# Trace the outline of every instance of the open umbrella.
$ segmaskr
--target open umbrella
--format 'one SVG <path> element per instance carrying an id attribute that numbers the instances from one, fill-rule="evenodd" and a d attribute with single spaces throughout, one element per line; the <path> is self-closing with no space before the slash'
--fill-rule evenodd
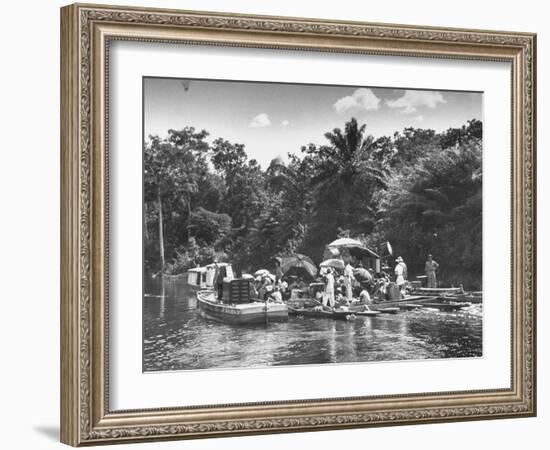
<path id="1" fill-rule="evenodd" d="M 343 248 L 354 247 L 359 246 L 360 247 L 364 245 L 359 241 L 354 239 L 348 238 L 339 238 L 329 244 L 328 243 L 328 247 L 338 247 L 336 248 L 345 247 Z"/>
<path id="2" fill-rule="evenodd" d="M 338 248 L 336 249 L 344 248 L 348 249 L 349 253 L 354 256 L 361 258 L 365 256 L 370 257 L 379 258 L 378 254 L 366 247 L 359 241 L 354 239 L 348 238 L 340 238 L 328 244 L 328 248 Z"/>
<path id="3" fill-rule="evenodd" d="M 254 276 L 262 276 L 266 275 L 270 273 L 268 270 L 264 269 L 259 269 L 261 270 L 257 270 L 254 274 Z"/>
<path id="4" fill-rule="evenodd" d="M 268 278 L 269 279 L 273 282 L 275 282 L 276 278 L 275 275 L 271 274 L 272 273 L 268 273 L 263 275 L 262 274 L 262 279 Z"/>
<path id="5" fill-rule="evenodd" d="M 352 270 L 355 278 L 361 281 L 368 281 L 372 280 L 372 276 L 371 274 L 367 269 L 363 268 L 357 268 Z"/>
<path id="6" fill-rule="evenodd" d="M 330 259 L 323 261 L 320 265 L 320 267 L 329 267 L 337 269 L 343 270 L 345 266 L 343 260 L 339 259 Z"/>
<path id="7" fill-rule="evenodd" d="M 296 253 L 287 256 L 277 257 L 275 259 L 279 264 L 282 272 L 285 274 L 290 271 L 295 272 L 302 272 L 308 275 L 313 278 L 317 275 L 317 269 L 315 265 L 312 260 L 308 257 L 304 255 Z"/>

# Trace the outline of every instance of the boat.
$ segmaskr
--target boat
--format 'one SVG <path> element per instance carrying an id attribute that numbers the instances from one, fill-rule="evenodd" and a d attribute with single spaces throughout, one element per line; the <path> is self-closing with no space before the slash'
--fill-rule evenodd
<path id="1" fill-rule="evenodd" d="M 356 312 L 351 311 L 337 310 L 330 310 L 320 309 L 319 307 L 313 308 L 297 308 L 289 307 L 289 314 L 296 316 L 301 316 L 321 318 L 336 320 L 342 320 L 346 321 L 355 320 L 357 316 Z M 376 313 L 370 315 L 376 315 Z"/>
<path id="2" fill-rule="evenodd" d="M 372 309 L 383 309 L 390 308 L 411 309 L 410 305 L 414 305 L 417 307 L 422 306 L 423 302 L 435 301 L 433 296 L 410 295 L 403 298 L 396 300 L 385 300 L 380 302 L 376 302 L 376 301 L 368 306 Z"/>
<path id="3" fill-rule="evenodd" d="M 483 302 L 483 296 L 481 291 L 474 292 L 467 292 L 453 295 L 449 296 L 443 296 L 438 299 L 442 300 L 446 300 L 461 301 L 472 303 L 479 304 Z"/>
<path id="4" fill-rule="evenodd" d="M 435 308 L 446 312 L 457 311 L 471 306 L 471 303 L 463 302 L 458 303 L 452 302 L 426 302 L 421 306 L 428 308 Z"/>
<path id="5" fill-rule="evenodd" d="M 235 325 L 262 324 L 267 324 L 273 322 L 283 322 L 288 320 L 288 308 L 286 304 L 254 301 L 249 302 L 229 303 L 222 300 L 218 300 L 213 290 L 202 290 L 197 292 L 197 299 L 200 312 L 205 318 L 224 323 Z"/>
<path id="6" fill-rule="evenodd" d="M 455 287 L 447 288 L 431 288 L 419 287 L 414 290 L 414 295 L 436 297 L 449 296 L 461 294 L 464 294 L 464 291 L 462 287 L 454 288 Z"/>

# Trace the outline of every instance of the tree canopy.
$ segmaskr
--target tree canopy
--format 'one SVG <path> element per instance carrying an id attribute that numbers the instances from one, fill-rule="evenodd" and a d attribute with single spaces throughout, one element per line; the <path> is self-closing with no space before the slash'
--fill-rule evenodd
<path id="1" fill-rule="evenodd" d="M 375 249 L 390 241 L 396 253 L 405 258 L 411 270 L 421 272 L 426 256 L 430 253 L 440 262 L 443 279 L 479 287 L 481 283 L 482 193 L 482 123 L 474 118 L 463 126 L 440 133 L 428 129 L 410 128 L 376 139 L 368 133 L 368 126 L 353 118 L 343 127 L 326 132 L 324 145 L 305 144 L 298 153 L 289 153 L 287 159 L 276 158 L 264 170 L 255 159 L 249 159 L 244 145 L 218 138 L 208 143 L 208 132 L 190 127 L 168 131 L 165 137 L 149 136 L 144 149 L 144 228 L 146 269 L 150 272 L 180 273 L 195 265 L 223 259 L 230 260 L 238 270 L 246 271 L 267 266 L 275 257 L 296 252 L 310 256 L 316 263 L 320 263 L 325 245 L 340 235 L 347 235 L 359 239 Z"/>

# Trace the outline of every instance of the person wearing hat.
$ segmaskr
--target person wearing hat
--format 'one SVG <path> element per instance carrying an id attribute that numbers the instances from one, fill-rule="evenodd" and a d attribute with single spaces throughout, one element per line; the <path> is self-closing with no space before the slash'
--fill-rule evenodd
<path id="1" fill-rule="evenodd" d="M 396 278 L 396 283 L 400 290 L 401 290 L 407 279 L 407 267 L 402 257 L 400 255 L 396 260 L 397 265 L 396 266 L 394 270 L 394 271 Z"/>
<path id="2" fill-rule="evenodd" d="M 425 264 L 425 271 L 427 278 L 427 288 L 437 288 L 437 283 L 436 272 L 440 265 L 433 259 L 431 254 L 428 255 L 428 259 Z"/>
<path id="3" fill-rule="evenodd" d="M 335 281 L 334 277 L 330 268 L 328 268 L 325 277 L 326 281 L 325 286 L 325 290 L 323 298 L 323 306 L 327 306 L 327 303 L 332 309 L 335 305 Z"/>
<path id="4" fill-rule="evenodd" d="M 348 263 L 345 267 L 344 272 L 344 283 L 346 298 L 349 303 L 353 300 L 352 293 L 352 283 L 355 278 L 353 272 L 353 268 L 349 262 Z"/>

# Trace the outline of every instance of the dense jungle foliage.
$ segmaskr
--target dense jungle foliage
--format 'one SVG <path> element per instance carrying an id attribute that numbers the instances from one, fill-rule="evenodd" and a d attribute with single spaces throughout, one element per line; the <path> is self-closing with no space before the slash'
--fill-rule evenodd
<path id="1" fill-rule="evenodd" d="M 186 127 L 179 130 L 168 130 L 167 136 L 149 136 L 144 149 L 144 236 L 146 272 L 176 274 L 198 265 L 219 261 L 231 261 L 237 270 L 247 271 L 271 267 L 274 256 L 296 252 L 308 255 L 317 263 L 321 262 L 324 246 L 338 237 L 348 236 L 359 240 L 382 255 L 386 255 L 386 242 L 390 242 L 395 254 L 385 260 L 390 266 L 397 255 L 403 256 L 412 275 L 422 273 L 426 257 L 430 252 L 441 265 L 439 277 L 443 284 L 463 283 L 470 288 L 481 288 L 482 241 L 482 123 L 474 118 L 463 126 L 438 133 L 428 129 L 408 128 L 391 136 L 376 139 L 367 133 L 367 126 L 352 118 L 343 129 L 337 128 L 325 134 L 325 145 L 304 145 L 299 154 L 289 153 L 286 162 L 275 158 L 266 169 L 248 157 L 245 146 L 219 138 L 209 142 L 207 131 Z"/>

